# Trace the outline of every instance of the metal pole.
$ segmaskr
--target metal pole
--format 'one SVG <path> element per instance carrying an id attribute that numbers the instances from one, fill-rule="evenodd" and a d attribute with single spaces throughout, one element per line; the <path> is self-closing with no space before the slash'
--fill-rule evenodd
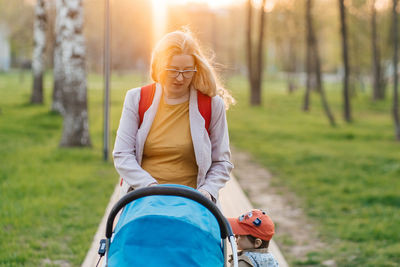
<path id="1" fill-rule="evenodd" d="M 105 20 L 104 31 L 105 29 L 104 36 L 104 130 L 103 134 L 104 138 L 104 143 L 103 150 L 104 160 L 107 161 L 108 159 L 109 135 L 109 104 L 110 102 L 109 97 L 109 93 L 110 63 L 110 11 L 109 0 L 105 0 Z"/>

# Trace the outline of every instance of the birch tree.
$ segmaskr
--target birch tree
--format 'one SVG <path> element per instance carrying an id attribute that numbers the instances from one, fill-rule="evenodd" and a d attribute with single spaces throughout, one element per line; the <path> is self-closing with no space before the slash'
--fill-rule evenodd
<path id="1" fill-rule="evenodd" d="M 62 0 L 56 0 L 56 12 L 55 29 L 55 33 L 53 55 L 53 88 L 52 103 L 51 110 L 58 113 L 63 114 L 64 110 L 62 100 L 62 86 L 64 83 L 64 71 L 62 66 L 61 33 L 61 10 Z"/>
<path id="2" fill-rule="evenodd" d="M 33 82 L 32 92 L 31 99 L 31 103 L 39 104 L 43 104 L 43 74 L 45 66 L 45 59 L 46 35 L 46 26 L 47 22 L 45 0 L 37 0 L 35 8 L 34 33 L 34 46 L 32 62 Z"/>
<path id="3" fill-rule="evenodd" d="M 61 1 L 59 7 L 59 22 L 60 24 L 59 35 L 61 42 L 61 61 L 63 72 L 64 82 L 62 86 L 62 99 L 64 111 L 63 118 L 64 116 L 62 138 L 60 144 L 62 146 L 90 146 L 89 125 L 88 121 L 87 100 L 86 74 L 85 69 L 85 48 L 83 32 L 83 9 L 82 0 L 75 0 Z"/>

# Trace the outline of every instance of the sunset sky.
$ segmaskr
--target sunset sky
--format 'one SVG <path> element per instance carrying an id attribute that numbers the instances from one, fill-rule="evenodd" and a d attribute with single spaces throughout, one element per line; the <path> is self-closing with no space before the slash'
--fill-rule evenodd
<path id="1" fill-rule="evenodd" d="M 238 5 L 242 4 L 248 0 L 167 0 L 152 0 L 153 12 L 155 22 L 153 25 L 154 38 L 154 42 L 156 42 L 164 35 L 166 31 L 167 9 L 168 5 L 180 5 L 178 4 L 184 5 L 192 3 L 197 4 L 206 4 L 212 9 L 216 9 L 225 7 L 231 5 Z M 276 0 L 267 0 L 265 8 L 267 12 L 271 11 L 274 7 Z M 261 4 L 261 0 L 252 0 L 256 6 Z M 282 0 L 285 1 L 294 1 L 292 0 Z"/>

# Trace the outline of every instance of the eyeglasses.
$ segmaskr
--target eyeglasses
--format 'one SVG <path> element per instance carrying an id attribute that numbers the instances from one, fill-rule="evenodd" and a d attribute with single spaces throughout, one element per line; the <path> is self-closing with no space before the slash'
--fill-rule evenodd
<path id="1" fill-rule="evenodd" d="M 167 75 L 168 77 L 173 78 L 177 78 L 181 73 L 183 77 L 187 79 L 192 78 L 195 72 L 197 72 L 197 70 L 196 69 L 192 70 L 182 70 L 184 71 L 173 69 L 166 69 Z"/>

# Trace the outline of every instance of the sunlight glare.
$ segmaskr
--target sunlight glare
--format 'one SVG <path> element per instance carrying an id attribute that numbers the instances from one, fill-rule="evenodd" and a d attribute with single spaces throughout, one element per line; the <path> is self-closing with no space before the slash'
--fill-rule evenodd
<path id="1" fill-rule="evenodd" d="M 269 12 L 271 12 L 274 8 L 277 0 L 266 0 L 265 7 L 264 6 L 264 11 L 268 13 Z M 258 9 L 260 8 L 262 4 L 262 0 L 252 0 L 254 7 Z"/>
<path id="2" fill-rule="evenodd" d="M 264 11 L 266 12 L 270 12 L 274 9 L 275 5 L 275 0 L 267 0 L 266 4 L 265 5 Z"/>
<path id="3" fill-rule="evenodd" d="M 206 4 L 212 9 L 216 9 L 221 8 L 232 5 L 238 5 L 243 3 L 248 0 L 152 0 L 152 14 L 154 23 L 153 24 L 153 44 L 155 44 L 166 32 L 167 18 L 168 6 L 175 5 L 184 5 L 192 3 L 195 4 Z M 266 0 L 269 1 L 274 1 L 272 0 Z"/>
<path id="4" fill-rule="evenodd" d="M 218 8 L 231 5 L 235 5 L 240 4 L 246 1 L 247 0 L 165 0 L 167 2 L 170 4 L 175 4 L 175 5 L 179 4 L 183 5 L 192 3 L 201 4 L 206 4 L 211 8 Z M 159 1 L 163 1 L 163 0 L 159 0 Z"/>
<path id="5" fill-rule="evenodd" d="M 153 27 L 153 45 L 159 41 L 166 32 L 167 18 L 167 6 L 168 2 L 163 0 L 152 0 L 152 5 Z"/>
<path id="6" fill-rule="evenodd" d="M 388 9 L 391 5 L 391 1 L 387 0 L 376 0 L 375 5 L 376 10 L 379 10 L 377 11 Z"/>

